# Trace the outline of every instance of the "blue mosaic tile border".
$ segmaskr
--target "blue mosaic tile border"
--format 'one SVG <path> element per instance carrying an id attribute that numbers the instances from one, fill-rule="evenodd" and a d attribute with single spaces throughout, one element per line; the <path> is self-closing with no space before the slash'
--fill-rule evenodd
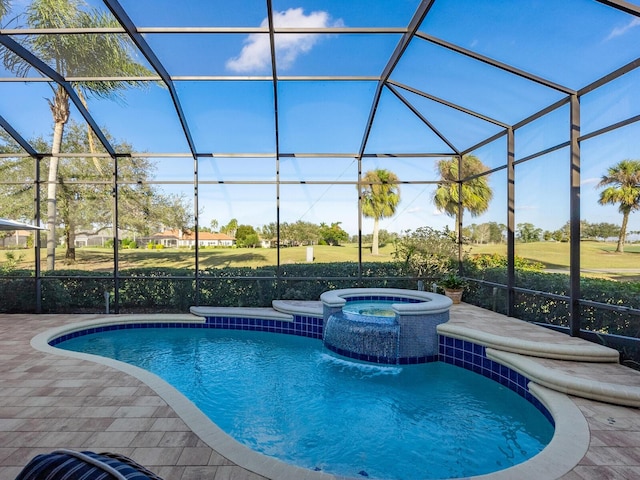
<path id="1" fill-rule="evenodd" d="M 428 356 L 414 357 L 402 357 L 398 359 L 398 364 L 403 365 L 408 365 L 426 363 L 434 362 L 439 361 L 438 355 L 426 355 Z"/>
<path id="2" fill-rule="evenodd" d="M 90 334 L 117 330 L 147 328 L 215 328 L 236 330 L 259 331 L 295 335 L 318 339 L 322 339 L 323 327 L 323 319 L 318 317 L 295 315 L 294 322 L 271 319 L 260 319 L 245 317 L 206 317 L 206 323 L 162 322 L 145 322 L 116 324 L 90 328 L 66 334 L 49 341 L 50 346 L 54 346 L 67 340 Z"/>
<path id="3" fill-rule="evenodd" d="M 55 338 L 49 341 L 49 345 L 54 346 L 67 340 L 91 334 L 117 330 L 148 328 L 205 328 L 206 326 L 200 323 L 156 322 L 144 322 L 142 323 L 128 323 L 108 325 L 93 327 L 65 334 Z"/>
<path id="4" fill-rule="evenodd" d="M 256 331 L 294 335 L 322 340 L 324 323 L 323 318 L 319 317 L 303 315 L 294 315 L 292 321 L 243 317 L 206 317 L 205 323 L 164 322 L 146 322 L 115 324 L 89 328 L 63 335 L 49 341 L 50 346 L 55 346 L 67 340 L 85 335 L 116 330 L 140 328 L 210 328 L 236 330 Z M 438 361 L 438 356 L 404 357 L 396 360 L 387 358 L 361 354 L 340 349 L 331 349 L 337 353 L 346 357 L 369 362 L 383 364 L 399 364 L 404 365 L 417 364 Z"/>
<path id="5" fill-rule="evenodd" d="M 210 328 L 219 328 L 237 330 L 248 330 L 287 334 L 295 335 L 318 339 L 322 339 L 323 329 L 323 319 L 319 317 L 299 315 L 293 315 L 293 322 L 273 319 L 242 318 L 236 317 L 206 317 L 206 325 Z"/>
<path id="6" fill-rule="evenodd" d="M 339 348 L 332 345 L 325 344 L 325 347 L 329 350 L 335 353 L 345 357 L 368 362 L 379 364 L 396 364 L 396 358 L 392 358 L 372 355 L 366 355 Z"/>
<path id="7" fill-rule="evenodd" d="M 425 301 L 412 298 L 400 297 L 394 296 L 372 295 L 360 295 L 358 296 L 345 296 L 344 298 L 347 302 L 356 301 L 390 301 L 400 303 L 419 303 Z"/>
<path id="8" fill-rule="evenodd" d="M 439 360 L 477 373 L 495 381 L 517 393 L 535 406 L 548 420 L 555 427 L 554 419 L 548 410 L 534 395 L 529 392 L 527 385 L 530 380 L 523 375 L 486 357 L 486 347 L 467 341 L 439 335 Z"/>

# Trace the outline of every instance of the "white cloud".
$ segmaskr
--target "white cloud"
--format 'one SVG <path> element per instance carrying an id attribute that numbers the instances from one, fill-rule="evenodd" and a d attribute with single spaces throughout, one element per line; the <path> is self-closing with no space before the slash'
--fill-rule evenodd
<path id="1" fill-rule="evenodd" d="M 252 34 L 245 40 L 245 44 L 238 56 L 230 59 L 226 63 L 227 69 L 237 73 L 246 73 L 266 70 L 270 64 L 270 53 L 269 36 L 265 34 Z M 308 52 L 321 40 L 322 36 L 311 34 L 278 34 L 276 38 L 276 45 L 278 69 L 286 69 L 292 66 L 295 61 L 300 55 Z M 338 27 L 343 25 L 342 20 L 331 22 L 331 18 L 327 11 L 316 11 L 306 15 L 302 8 L 291 8 L 283 12 L 274 12 L 274 27 L 324 28 L 329 27 Z M 268 26 L 268 20 L 264 19 L 261 24 L 262 28 Z"/>
<path id="2" fill-rule="evenodd" d="M 612 30 L 608 36 L 606 40 L 609 40 L 616 37 L 621 36 L 625 34 L 630 30 L 636 27 L 640 26 L 640 17 L 635 17 L 630 20 L 627 24 L 621 27 L 617 27 Z"/>
<path id="3" fill-rule="evenodd" d="M 581 184 L 582 186 L 589 185 L 597 185 L 600 181 L 602 179 L 598 178 L 586 178 L 581 180 Z"/>

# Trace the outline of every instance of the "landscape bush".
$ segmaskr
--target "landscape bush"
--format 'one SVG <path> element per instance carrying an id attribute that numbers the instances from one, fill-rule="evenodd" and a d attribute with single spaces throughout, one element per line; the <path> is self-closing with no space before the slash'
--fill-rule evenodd
<path id="1" fill-rule="evenodd" d="M 506 270 L 508 260 L 506 255 L 494 253 L 495 254 L 483 254 L 471 255 L 466 259 L 469 264 L 475 268 L 480 270 L 490 268 L 505 268 Z M 516 270 L 533 270 L 540 271 L 544 269 L 544 265 L 542 263 L 517 256 L 514 256 L 514 265 Z"/>
<path id="2" fill-rule="evenodd" d="M 400 262 L 404 271 L 417 278 L 427 279 L 440 277 L 457 268 L 458 246 L 454 233 L 446 228 L 442 230 L 437 230 L 430 227 L 421 227 L 413 231 L 408 231 L 401 237 L 395 239 L 393 256 L 396 261 Z"/>
<path id="3" fill-rule="evenodd" d="M 626 312 L 626 308 L 640 308 L 640 282 L 618 282 L 611 280 L 582 277 L 580 284 L 581 298 L 587 300 L 618 307 L 620 310 L 588 305 L 581 306 L 581 324 L 583 329 L 608 334 L 628 336 L 636 338 L 640 338 L 640 318 L 636 315 Z M 568 275 L 560 273 L 547 273 L 534 270 L 517 270 L 515 287 L 533 291 L 532 293 L 516 291 L 513 315 L 522 320 L 560 326 L 568 326 L 570 315 L 568 299 L 559 297 L 568 297 L 570 288 Z M 495 286 L 470 282 L 464 297 L 466 302 L 502 313 L 506 313 L 507 300 L 506 281 L 506 270 L 502 268 L 472 269 L 467 263 L 465 273 L 472 278 L 501 285 Z"/>

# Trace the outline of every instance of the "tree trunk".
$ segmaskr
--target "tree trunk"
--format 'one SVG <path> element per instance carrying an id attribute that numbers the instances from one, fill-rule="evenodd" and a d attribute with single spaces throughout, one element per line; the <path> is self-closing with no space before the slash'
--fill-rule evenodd
<path id="1" fill-rule="evenodd" d="M 624 245 L 626 237 L 626 231 L 628 222 L 629 212 L 623 212 L 623 219 L 616 250 L 617 253 L 624 253 Z"/>
<path id="2" fill-rule="evenodd" d="M 93 133 L 91 127 L 87 123 L 87 137 L 88 141 L 89 151 L 93 155 L 92 159 L 95 166 L 98 174 L 102 176 L 103 171 L 99 161 L 98 157 L 95 156 L 96 150 L 95 142 L 93 137 Z M 76 89 L 76 92 L 83 105 L 87 111 L 89 110 L 88 105 L 84 96 L 81 89 Z"/>
<path id="3" fill-rule="evenodd" d="M 75 254 L 75 226 L 73 221 L 69 220 L 65 222 L 65 226 L 66 248 L 65 259 L 70 260 L 75 262 L 76 259 Z"/>
<path id="4" fill-rule="evenodd" d="M 51 156 L 49 164 L 49 169 L 47 191 L 47 257 L 46 268 L 51 271 L 55 270 L 55 251 L 57 242 L 56 235 L 57 191 L 57 182 L 59 159 L 57 156 Z M 53 155 L 59 154 L 64 127 L 64 123 L 60 122 L 55 122 L 52 150 Z"/>
<path id="5" fill-rule="evenodd" d="M 55 125 L 51 151 L 53 156 L 50 158 L 47 193 L 47 270 L 55 270 L 55 264 L 56 232 L 55 233 L 56 223 L 57 207 L 56 203 L 59 157 L 56 155 L 60 153 L 65 124 L 68 120 L 69 116 L 69 98 L 65 90 L 60 85 L 55 89 L 53 101 L 49 101 L 50 109 L 52 113 Z"/>
<path id="6" fill-rule="evenodd" d="M 454 232 L 455 238 L 457 242 L 461 240 L 461 227 L 462 217 L 460 213 L 456 213 L 454 217 L 455 224 L 454 227 Z"/>
<path id="7" fill-rule="evenodd" d="M 378 218 L 374 218 L 374 223 L 372 239 L 372 255 L 378 255 L 379 253 L 379 220 Z"/>

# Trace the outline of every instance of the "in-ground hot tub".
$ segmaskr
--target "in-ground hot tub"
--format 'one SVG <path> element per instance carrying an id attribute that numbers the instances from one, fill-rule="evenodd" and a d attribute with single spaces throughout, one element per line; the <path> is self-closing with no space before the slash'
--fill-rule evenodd
<path id="1" fill-rule="evenodd" d="M 412 364 L 438 361 L 438 344 L 437 325 L 447 322 L 452 301 L 448 297 L 434 293 L 404 289 L 376 288 L 355 288 L 329 291 L 322 294 L 324 327 L 323 340 L 326 348 L 341 355 L 375 363 L 396 364 Z"/>

